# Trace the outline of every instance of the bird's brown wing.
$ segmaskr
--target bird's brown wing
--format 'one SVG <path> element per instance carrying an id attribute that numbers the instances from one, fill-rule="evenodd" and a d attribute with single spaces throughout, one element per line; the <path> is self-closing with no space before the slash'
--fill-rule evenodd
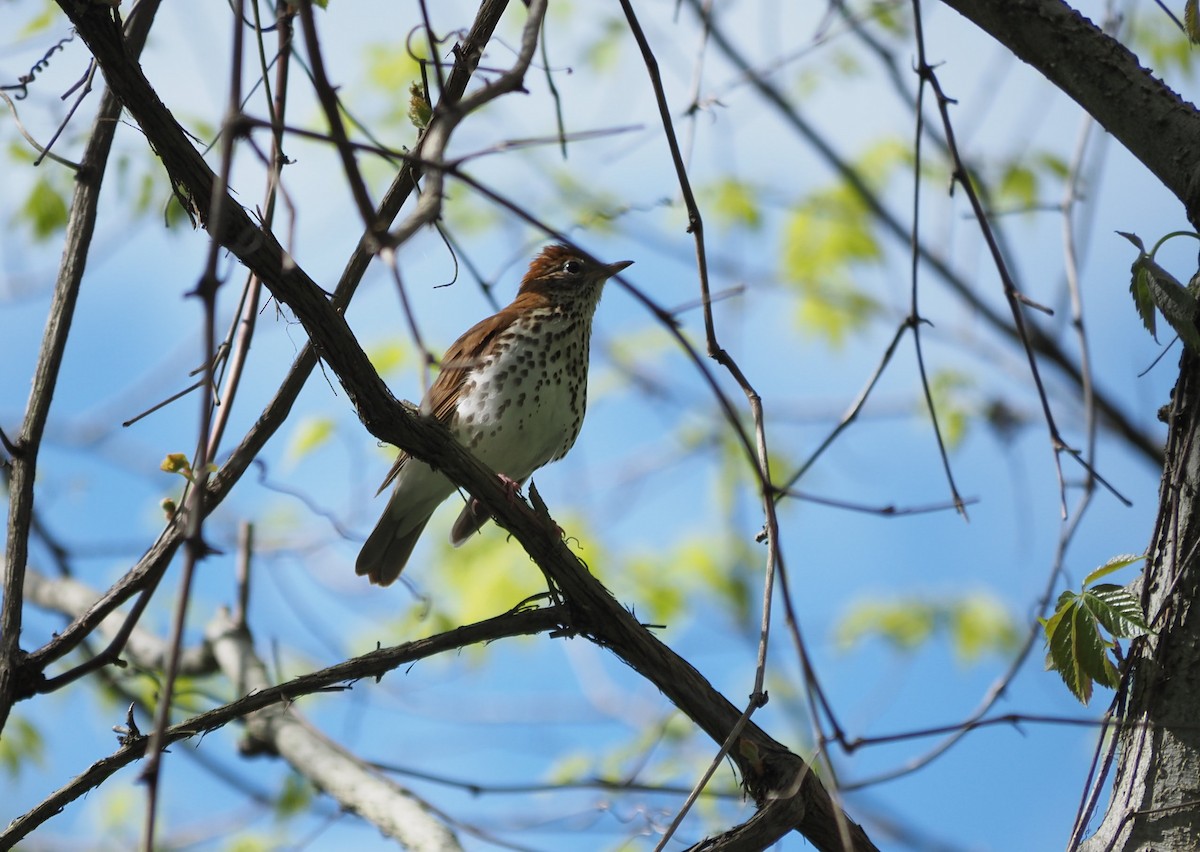
<path id="1" fill-rule="evenodd" d="M 444 423 L 449 423 L 455 411 L 468 374 L 479 362 L 481 355 L 497 336 L 510 326 L 516 315 L 512 305 L 479 322 L 465 333 L 447 350 L 442 359 L 442 368 L 422 402 L 421 411 Z M 409 456 L 407 452 L 401 451 L 377 492 L 382 493 L 395 479 Z"/>

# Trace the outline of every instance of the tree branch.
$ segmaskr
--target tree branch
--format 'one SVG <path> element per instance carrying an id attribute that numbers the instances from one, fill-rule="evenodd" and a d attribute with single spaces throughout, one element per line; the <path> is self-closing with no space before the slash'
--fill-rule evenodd
<path id="1" fill-rule="evenodd" d="M 304 271 L 284 252 L 272 234 L 262 231 L 233 199 L 226 199 L 219 232 L 211 234 L 257 274 L 277 299 L 296 314 L 320 355 L 328 362 L 370 433 L 435 466 L 478 498 L 520 542 L 570 603 L 570 626 L 611 649 L 656 686 L 718 743 L 722 742 L 742 714 L 713 688 L 693 667 L 656 639 L 598 583 L 562 540 L 552 519 L 513 499 L 497 476 L 454 441 L 443 426 L 409 415 L 378 376 L 344 320 Z M 213 204 L 213 174 L 135 64 L 126 58 L 117 27 L 101 7 L 58 1 L 101 66 L 109 84 L 141 127 L 180 191 L 186 194 L 202 224 Z M 842 814 L 805 762 L 752 723 L 747 725 L 731 751 L 748 791 L 760 805 L 787 791 L 787 798 L 797 798 L 801 817 L 796 826 L 819 850 L 875 849 L 861 828 Z"/>
<path id="2" fill-rule="evenodd" d="M 25 658 L 26 681 L 35 680 L 48 664 L 75 649 L 108 613 L 139 592 L 147 596 L 169 564 L 183 539 L 183 526 L 177 516 L 133 568 L 51 641 Z M 258 454 L 283 423 L 318 359 L 312 344 L 306 344 L 274 396 L 242 440 L 210 480 L 208 497 L 204 502 L 205 512 L 215 509 L 244 474 Z M 456 59 L 441 100 L 450 105 L 462 97 L 477 67 L 482 50 L 497 25 L 508 0 L 488 0 L 482 6 L 471 29 L 456 52 Z M 368 232 L 361 238 L 344 269 L 331 301 L 334 310 L 343 310 L 355 292 L 374 253 L 376 242 Z M 398 214 L 422 174 L 418 159 L 407 160 L 385 195 L 379 209 L 378 221 L 389 222 Z M 80 667 L 84 673 L 114 660 L 120 650 L 123 640 Z M 17 699 L 39 690 L 29 681 L 16 691 Z"/>
<path id="3" fill-rule="evenodd" d="M 862 174 L 836 150 L 835 146 L 801 115 L 785 93 L 753 68 L 748 58 L 739 51 L 723 28 L 716 23 L 698 0 L 687 0 L 710 29 L 713 42 L 746 77 L 767 103 L 779 112 L 781 116 L 858 196 L 885 231 L 907 247 L 910 242 L 910 231 L 870 187 Z M 923 242 L 918 248 L 922 261 L 979 317 L 1003 336 L 1018 343 L 1018 331 L 1005 320 L 1003 314 L 976 293 L 972 281 L 957 274 L 946 259 Z M 1162 441 L 1154 434 L 1140 428 L 1117 405 L 1110 395 L 1097 388 L 1094 392 L 1096 407 L 1114 431 L 1136 448 L 1157 468 L 1163 465 Z M 1031 323 L 1027 329 L 1030 343 L 1039 354 L 1057 367 L 1076 385 L 1081 385 L 1083 380 L 1076 362 L 1061 346 L 1037 325 Z M 1005 8 L 1009 5 L 1002 1 L 996 5 Z M 955 0 L 970 6 L 969 0 Z M 797 477 L 792 477 L 788 482 L 793 485 Z"/>
<path id="4" fill-rule="evenodd" d="M 265 749 L 280 756 L 318 788 L 335 799 L 342 808 L 353 811 L 414 852 L 462 852 L 452 831 L 432 812 L 432 808 L 406 789 L 369 768 L 365 763 L 309 725 L 294 709 L 282 704 L 275 704 L 245 717 L 249 742 L 243 746 L 256 752 Z M 251 694 L 270 688 L 265 665 L 255 654 L 249 634 L 237 625 L 228 611 L 221 609 L 206 628 L 206 637 L 225 676 L 243 692 Z"/>
<path id="5" fill-rule="evenodd" d="M 265 688 L 171 726 L 165 731 L 164 744 L 168 745 L 210 732 L 269 707 L 294 701 L 304 695 L 350 688 L 347 684 L 363 678 L 379 678 L 402 665 L 474 644 L 513 636 L 534 634 L 554 629 L 563 614 L 554 608 L 509 613 L 427 638 L 372 652 L 296 678 L 283 684 Z M 96 788 L 119 770 L 144 757 L 149 743 L 149 736 L 135 735 L 122 742 L 122 747 L 111 755 L 96 762 L 25 814 L 12 821 L 0 834 L 0 849 L 8 849 L 58 813 L 68 804 Z"/>
<path id="6" fill-rule="evenodd" d="M 22 620 L 24 574 L 28 557 L 29 528 L 33 518 L 34 489 L 41 438 L 53 398 L 96 223 L 100 192 L 123 100 L 109 89 L 102 96 L 78 172 L 67 223 L 65 244 L 24 420 L 15 440 L 9 487 L 9 512 L 4 562 L 3 603 L 0 612 L 0 730 L 4 729 L 13 702 L 28 689 L 23 653 L 19 644 Z M 112 32 L 121 42 L 129 64 L 140 54 L 160 0 L 140 4 L 132 17 L 127 41 L 116 21 L 111 21 Z"/>
<path id="7" fill-rule="evenodd" d="M 1135 55 L 1062 0 L 942 0 L 984 30 L 1026 63 L 1030 64 L 1092 116 L 1155 175 L 1161 183 L 1183 203 L 1190 223 L 1200 229 L 1200 113 L 1139 63 Z"/>

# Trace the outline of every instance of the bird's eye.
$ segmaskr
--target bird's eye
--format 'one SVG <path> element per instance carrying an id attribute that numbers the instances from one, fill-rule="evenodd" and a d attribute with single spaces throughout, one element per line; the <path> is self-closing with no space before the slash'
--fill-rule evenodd
<path id="1" fill-rule="evenodd" d="M 584 268 L 584 265 L 580 260 L 572 259 L 565 262 L 562 268 L 564 273 L 571 275 L 576 275 L 582 272 Z"/>

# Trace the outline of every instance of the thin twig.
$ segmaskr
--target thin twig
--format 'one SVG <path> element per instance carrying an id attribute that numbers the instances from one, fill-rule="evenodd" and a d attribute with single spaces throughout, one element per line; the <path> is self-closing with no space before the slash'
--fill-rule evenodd
<path id="1" fill-rule="evenodd" d="M 543 19 L 543 30 L 540 45 L 542 61 L 548 92 L 554 105 L 558 141 L 562 157 L 565 162 L 568 156 L 567 135 L 565 128 L 561 96 L 554 79 L 554 73 L 549 60 L 545 24 Z"/>
<path id="2" fill-rule="evenodd" d="M 97 68 L 93 61 L 79 82 L 64 95 L 64 100 L 74 89 L 79 88 L 79 93 L 39 156 L 34 162 L 35 166 L 39 165 L 47 158 L 53 156 L 50 151 L 72 119 L 75 113 L 91 91 Z"/>
<path id="3" fill-rule="evenodd" d="M 711 27 L 712 42 L 739 71 L 762 97 L 838 176 L 864 205 L 885 232 L 906 246 L 910 243 L 910 230 L 870 187 L 865 177 L 805 118 L 779 88 L 757 73 L 750 61 L 735 46 L 726 31 L 709 16 L 704 17 L 702 0 L 687 0 L 688 6 Z M 922 262 L 966 304 L 975 315 L 1002 336 L 1015 341 L 1022 340 L 1021 332 L 977 292 L 972 281 L 957 273 L 939 253 L 923 242 L 920 249 Z M 1164 460 L 1161 442 L 1155 435 L 1138 427 L 1108 395 L 1096 390 L 1096 407 L 1111 427 L 1156 467 L 1161 468 Z M 1059 344 L 1033 324 L 1023 329 L 1026 342 L 1048 362 L 1054 365 L 1075 385 L 1081 381 L 1077 365 Z"/>
<path id="4" fill-rule="evenodd" d="M 298 6 L 310 66 L 314 79 L 315 91 L 329 125 L 330 136 L 341 159 L 345 178 L 366 229 L 371 233 L 382 229 L 375 217 L 375 207 L 369 195 L 349 141 L 341 115 L 340 101 L 326 73 L 322 52 L 318 41 L 311 0 L 303 0 Z"/>
<path id="5" fill-rule="evenodd" d="M 288 6 L 280 6 L 275 27 L 278 41 L 276 70 L 277 84 L 272 98 L 262 38 L 262 30 L 257 3 L 252 3 L 255 22 L 256 41 L 268 112 L 271 117 L 272 142 L 267 161 L 267 181 L 262 209 L 262 226 L 268 230 L 273 227 L 282 178 L 282 169 L 286 161 L 283 151 L 283 130 L 287 101 L 291 51 L 293 10 Z M 220 443 L 231 415 L 256 327 L 261 298 L 262 282 L 258 275 L 249 273 L 240 298 L 240 309 L 223 345 L 225 351 L 230 353 L 223 376 L 224 382 L 220 406 L 214 405 L 207 455 L 209 459 L 217 458 Z M 227 127 L 222 132 L 229 132 L 233 128 Z"/>
<path id="6" fill-rule="evenodd" d="M 0 610 L 0 731 L 5 727 L 13 702 L 41 676 L 40 669 L 33 675 L 22 674 L 27 661 L 19 646 L 22 622 L 23 588 L 39 448 L 59 374 L 89 249 L 94 235 L 99 196 L 122 103 L 112 90 L 104 91 L 78 173 L 68 219 L 64 249 L 49 312 L 50 318 L 42 341 L 25 416 L 16 437 L 9 443 L 11 473 L 2 606 Z M 125 37 L 125 48 L 131 58 L 139 56 L 160 0 L 144 0 L 138 6 L 138 13 L 132 16 Z"/>
<path id="7" fill-rule="evenodd" d="M 641 54 L 654 94 L 677 181 L 687 212 L 688 230 L 693 237 L 708 356 L 725 368 L 746 396 L 755 432 L 754 446 L 748 453 L 759 487 L 763 510 L 767 555 L 764 570 L 761 616 L 754 684 L 741 724 L 766 702 L 765 681 L 775 583 L 779 582 L 783 595 L 787 626 L 806 675 L 807 695 L 812 705 L 810 717 L 816 740 L 822 740 L 816 696 L 821 695 L 821 702 L 836 727 L 836 721 L 824 700 L 801 635 L 797 616 L 787 589 L 787 578 L 780 540 L 776 505 L 777 491 L 770 478 L 770 467 L 762 399 L 736 361 L 719 345 L 715 330 L 702 216 L 694 195 L 677 138 L 655 56 L 629 0 L 620 0 L 627 23 Z M 657 846 L 662 849 L 680 824 L 701 790 L 731 748 L 738 734 L 736 729 L 728 734 L 691 795 L 684 803 Z M 839 834 L 848 839 L 849 829 L 840 805 L 834 812 Z M 835 779 L 830 765 L 830 795 L 839 806 Z M 737 417 L 729 417 L 736 433 L 744 435 Z"/>
<path id="8" fill-rule="evenodd" d="M 27 130 L 21 120 L 15 104 L 7 94 L 0 92 L 0 97 L 8 106 L 12 114 L 15 125 L 18 131 L 31 147 L 54 162 L 64 166 L 74 171 L 79 171 L 80 164 L 76 163 L 51 152 L 46 148 L 40 145 Z"/>
<path id="9" fill-rule="evenodd" d="M 142 558 L 88 610 L 55 636 L 49 643 L 29 654 L 24 663 L 29 671 L 40 673 L 47 665 L 73 651 L 110 612 L 134 595 L 141 595 L 127 619 L 127 627 L 101 655 L 38 685 L 38 692 L 51 691 L 117 659 L 126 636 L 136 622 L 183 539 L 184 525 L 172 521 Z M 318 360 L 311 342 L 302 350 L 276 394 L 212 480 L 206 512 L 219 505 L 283 423 Z M 461 97 L 476 68 L 483 45 L 491 38 L 507 0 L 491 0 L 482 6 L 470 31 L 459 50 L 444 99 L 450 104 Z M 343 311 L 359 285 L 374 251 L 374 239 L 365 232 L 346 264 L 330 304 Z M 410 161 L 398 174 L 380 204 L 379 219 L 388 223 L 397 215 L 414 188 L 420 165 Z"/>
<path id="10" fill-rule="evenodd" d="M 492 83 L 452 104 L 440 105 L 434 111 L 434 119 L 421 138 L 415 153 L 426 161 L 425 173 L 426 182 L 419 195 L 416 210 L 396 228 L 391 231 L 388 244 L 395 248 L 405 242 L 421 228 L 436 221 L 441 215 L 445 172 L 444 162 L 446 149 L 453 132 L 464 117 L 500 96 L 522 89 L 524 78 L 532 61 L 547 6 L 547 0 L 529 0 L 527 18 L 523 29 L 521 46 L 513 66 Z"/>
<path id="11" fill-rule="evenodd" d="M 180 659 L 195 568 L 211 552 L 203 537 L 213 420 L 214 397 L 205 394 L 201 399 L 196 453 L 192 465 L 193 478 L 185 497 L 185 549 L 179 590 L 172 618 L 170 650 L 163 676 L 146 762 L 140 774 L 147 788 L 147 804 L 142 841 L 143 852 L 150 852 L 154 849 L 161 762 Z M 220 168 L 214 183 L 211 210 L 205 211 L 212 234 L 222 233 L 230 204 L 227 192 L 237 138 L 235 130 L 241 114 L 244 37 L 244 1 L 238 0 L 235 6 L 237 16 L 233 23 L 232 54 L 227 112 L 224 121 Z M 206 265 L 194 294 L 201 301 L 205 373 L 205 386 L 211 392 L 215 388 L 216 340 L 216 300 L 220 282 L 216 269 L 223 249 L 216 238 L 210 238 Z"/>
<path id="12" fill-rule="evenodd" d="M 1132 504 L 1102 478 L 1095 474 L 1094 468 L 1064 441 L 1058 429 L 1042 379 L 1028 324 L 1025 319 L 1018 290 L 1008 270 L 1007 264 L 996 241 L 986 213 L 961 160 L 949 112 L 950 99 L 945 95 L 933 67 L 922 61 L 917 70 L 920 79 L 928 83 L 935 96 L 938 110 L 952 159 L 952 179 L 964 190 L 1001 281 L 1005 297 L 1009 304 L 1018 340 L 1024 350 L 1046 424 L 1059 483 L 1060 511 L 1063 518 L 1067 518 L 1066 483 L 1062 472 L 1061 455 L 1065 452 L 1101 483 L 1119 500 L 1128 506 Z M 914 10 L 919 22 L 919 0 L 914 0 Z"/>
<path id="13" fill-rule="evenodd" d="M 353 683 L 364 678 L 379 678 L 405 664 L 476 644 L 513 636 L 531 635 L 555 630 L 563 621 L 564 613 L 557 608 L 544 608 L 510 613 L 402 645 L 377 650 L 245 696 L 189 718 L 168 728 L 164 733 L 162 743 L 164 747 L 220 728 L 259 710 L 294 701 L 302 696 L 350 689 Z M 68 804 L 96 788 L 119 770 L 147 756 L 151 738 L 143 736 L 134 738 L 111 755 L 96 762 L 37 804 L 33 809 L 9 823 L 0 833 L 0 848 L 9 848 L 59 812 Z"/>
<path id="14" fill-rule="evenodd" d="M 238 533 L 236 574 L 237 601 L 232 616 L 234 624 L 241 630 L 248 630 L 248 617 L 254 547 L 254 524 L 244 520 L 239 524 Z M 243 691 L 239 684 L 238 693 Z"/>
<path id="15" fill-rule="evenodd" d="M 810 455 L 787 480 L 780 493 L 792 488 L 812 467 L 823 454 L 851 424 L 855 422 L 895 353 L 906 331 L 910 329 L 910 322 L 906 319 L 898 327 L 866 384 L 853 401 L 833 429 Z"/>
<path id="16" fill-rule="evenodd" d="M 719 354 L 724 354 L 717 342 L 713 317 L 710 307 L 710 295 L 707 258 L 704 240 L 703 220 L 687 175 L 687 171 L 676 136 L 657 61 L 631 5 L 630 0 L 621 0 L 621 5 L 631 32 L 638 46 L 652 86 L 670 155 L 687 214 L 687 231 L 692 234 L 695 247 L 697 272 L 704 311 L 706 349 L 709 356 L 720 361 Z"/>
<path id="17" fill-rule="evenodd" d="M 891 504 L 880 506 L 865 505 L 853 502 L 818 496 L 790 489 L 782 492 L 782 495 L 803 501 L 854 512 L 878 515 L 889 518 L 941 512 L 952 510 L 959 511 L 959 506 L 955 501 L 916 506 L 898 506 Z M 962 503 L 969 506 L 978 502 L 978 498 L 963 498 Z"/>
<path id="18" fill-rule="evenodd" d="M 409 334 L 421 357 L 422 367 L 420 372 L 422 397 L 428 389 L 430 378 L 430 368 L 437 362 L 421 335 L 419 326 L 401 275 L 395 252 L 390 246 L 380 250 L 379 258 L 392 274 L 400 300 L 402 311 L 409 328 Z"/>
<path id="19" fill-rule="evenodd" d="M 920 213 L 922 154 L 922 140 L 924 136 L 924 116 L 923 109 L 926 77 L 920 74 L 915 109 L 913 188 L 912 192 L 913 204 L 911 229 L 910 272 L 911 287 L 909 324 L 912 329 L 915 355 L 927 409 L 929 413 L 943 469 L 955 506 L 965 520 L 969 517 L 955 481 L 930 385 L 921 342 L 921 327 L 923 322 L 919 309 L 920 259 Z M 919 69 L 928 68 L 920 10 L 920 0 L 913 0 L 914 14 L 914 37 L 917 48 Z"/>

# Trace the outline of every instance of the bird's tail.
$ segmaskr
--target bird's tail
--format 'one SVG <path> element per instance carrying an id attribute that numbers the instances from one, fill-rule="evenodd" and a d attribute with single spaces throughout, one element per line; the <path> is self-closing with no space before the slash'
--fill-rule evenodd
<path id="1" fill-rule="evenodd" d="M 450 540 L 454 547 L 459 547 L 478 531 L 491 517 L 491 513 L 473 498 L 468 497 L 466 504 L 452 527 Z"/>
<path id="2" fill-rule="evenodd" d="M 432 516 L 432 512 L 426 514 L 415 524 L 410 523 L 411 518 L 394 518 L 390 504 L 365 542 L 356 561 L 356 574 L 367 576 L 372 583 L 382 586 L 387 586 L 394 582 L 403 570 L 422 532 Z"/>

